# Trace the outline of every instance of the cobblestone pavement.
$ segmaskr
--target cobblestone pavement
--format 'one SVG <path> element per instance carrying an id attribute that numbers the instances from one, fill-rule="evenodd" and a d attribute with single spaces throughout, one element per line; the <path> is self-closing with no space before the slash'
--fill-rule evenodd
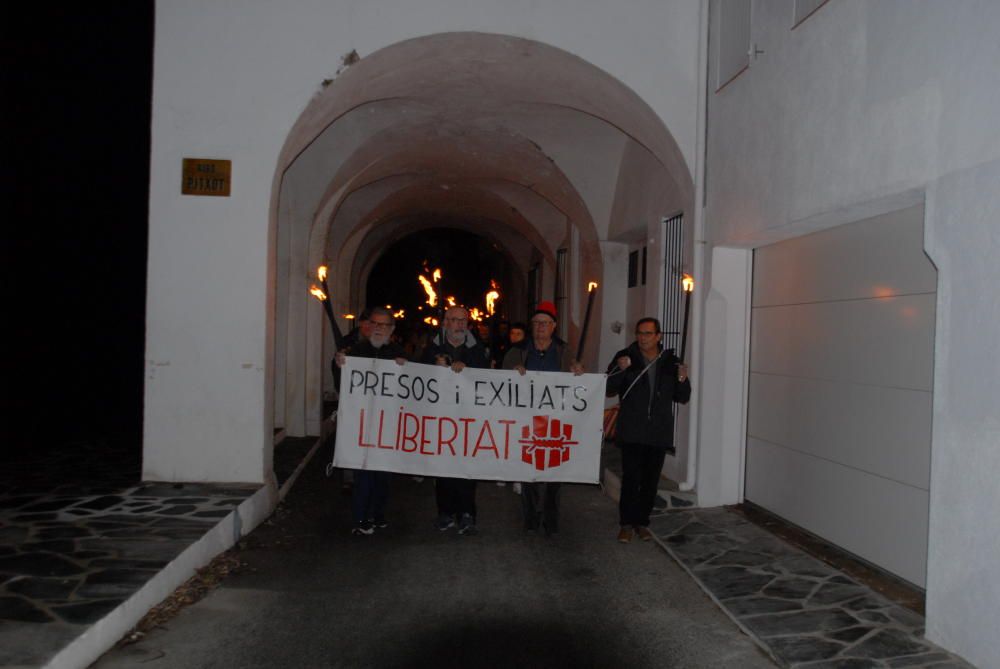
<path id="1" fill-rule="evenodd" d="M 784 666 L 806 669 L 906 668 L 967 668 L 971 666 L 923 639 L 924 618 L 893 602 L 726 509 L 716 508 L 671 511 L 653 519 L 651 527 L 660 543 L 748 634 L 770 651 Z"/>
<path id="2" fill-rule="evenodd" d="M 258 486 L 241 487 L 188 484 L 141 484 L 137 454 L 101 444 L 79 443 L 4 462 L 0 486 L 0 666 L 40 666 L 120 604 L 254 492 Z M 316 439 L 289 440 L 289 447 L 275 450 L 275 470 L 281 484 Z"/>
<path id="3" fill-rule="evenodd" d="M 131 595 L 168 562 L 203 535 L 255 490 L 251 488 L 139 483 L 138 458 L 85 444 L 28 458 L 3 466 L 0 480 L 0 666 L 39 666 Z M 660 544 L 741 627 L 785 666 L 815 669 L 869 667 L 966 667 L 970 666 L 923 639 L 923 617 L 900 606 L 735 514 L 723 509 L 672 510 L 654 518 L 652 527 Z M 275 470 L 280 484 L 290 475 L 313 441 L 288 440 L 275 450 Z"/>

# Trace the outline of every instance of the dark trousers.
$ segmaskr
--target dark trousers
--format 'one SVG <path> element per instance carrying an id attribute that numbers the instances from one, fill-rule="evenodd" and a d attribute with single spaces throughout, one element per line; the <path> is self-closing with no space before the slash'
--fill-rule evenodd
<path id="1" fill-rule="evenodd" d="M 355 470 L 352 494 L 352 510 L 354 523 L 359 523 L 369 520 L 384 520 L 385 508 L 388 497 L 391 478 L 391 473 L 381 471 Z"/>
<path id="2" fill-rule="evenodd" d="M 542 525 L 548 533 L 558 532 L 559 512 L 559 499 L 560 483 L 532 483 L 524 482 L 522 486 L 522 508 L 524 516 L 525 529 L 536 530 Z"/>
<path id="3" fill-rule="evenodd" d="M 474 519 L 476 516 L 476 508 L 475 499 L 476 481 L 462 478 L 437 478 L 435 485 L 437 507 L 439 515 L 453 515 L 470 514 Z"/>
<path id="4" fill-rule="evenodd" d="M 666 448 L 634 443 L 623 443 L 621 447 L 623 472 L 619 505 L 620 521 L 621 526 L 648 526 L 666 453 Z"/>

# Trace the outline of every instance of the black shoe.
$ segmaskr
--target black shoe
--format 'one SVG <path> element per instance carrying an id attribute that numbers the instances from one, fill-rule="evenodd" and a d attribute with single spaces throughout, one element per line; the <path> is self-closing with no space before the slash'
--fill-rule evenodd
<path id="1" fill-rule="evenodd" d="M 471 535 L 476 533 L 477 531 L 474 519 L 472 515 L 467 513 L 463 513 L 460 519 L 458 533 L 461 535 Z"/>
<path id="2" fill-rule="evenodd" d="M 369 536 L 374 534 L 374 527 L 372 523 L 367 521 L 362 521 L 354 526 L 351 531 L 352 535 L 363 536 Z"/>
<path id="3" fill-rule="evenodd" d="M 389 525 L 388 521 L 384 518 L 377 518 L 369 522 L 376 528 L 381 529 L 386 529 Z"/>

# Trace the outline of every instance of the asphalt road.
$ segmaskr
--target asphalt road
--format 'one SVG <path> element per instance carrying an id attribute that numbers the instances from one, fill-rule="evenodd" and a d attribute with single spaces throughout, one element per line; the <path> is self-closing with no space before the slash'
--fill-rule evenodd
<path id="1" fill-rule="evenodd" d="M 478 484 L 479 534 L 466 537 L 433 529 L 434 507 L 433 481 L 395 475 L 388 513 L 390 527 L 370 537 L 350 536 L 349 499 L 340 492 L 339 478 L 324 478 L 322 456 L 313 459 L 275 515 L 248 537 L 239 558 L 248 565 L 205 598 L 135 644 L 108 653 L 93 666 L 103 669 L 127 668 L 424 667 L 771 667 L 775 666 L 655 543 L 618 544 L 616 505 L 595 486 L 563 485 L 561 532 L 551 538 L 521 530 L 518 496 L 490 482 Z"/>

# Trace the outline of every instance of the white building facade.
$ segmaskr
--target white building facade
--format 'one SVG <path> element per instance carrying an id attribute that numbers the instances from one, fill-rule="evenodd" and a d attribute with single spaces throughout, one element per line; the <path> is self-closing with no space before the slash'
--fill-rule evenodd
<path id="1" fill-rule="evenodd" d="M 991 254 L 1000 246 L 1000 138 L 990 123 L 1000 115 L 999 5 L 991 2 L 742 0 L 591 2 L 319 1 L 222 3 L 164 0 L 157 3 L 151 169 L 144 457 L 145 479 L 270 483 L 274 432 L 318 434 L 331 351 L 321 306 L 306 293 L 316 266 L 327 263 L 336 313 L 364 306 L 366 280 L 385 246 L 424 230 L 426 215 L 489 239 L 510 261 L 509 295 L 521 303 L 562 286 L 567 336 L 579 334 L 588 282 L 601 284 L 587 364 L 596 369 L 627 341 L 637 315 L 661 315 L 678 274 L 688 271 L 697 280 L 689 352 L 697 396 L 682 413 L 680 445 L 665 470 L 708 506 L 753 501 L 927 589 L 927 637 L 983 667 L 1000 665 L 991 622 L 1000 612 L 1000 588 L 991 574 L 1000 543 L 996 478 L 1000 475 L 1000 368 L 991 350 L 1000 337 L 1000 265 Z M 233 184 L 228 198 L 181 195 L 181 165 L 185 157 L 231 160 Z M 668 259 L 665 219 L 683 217 L 678 259 Z M 629 256 L 643 259 L 645 282 L 629 277 Z"/>

